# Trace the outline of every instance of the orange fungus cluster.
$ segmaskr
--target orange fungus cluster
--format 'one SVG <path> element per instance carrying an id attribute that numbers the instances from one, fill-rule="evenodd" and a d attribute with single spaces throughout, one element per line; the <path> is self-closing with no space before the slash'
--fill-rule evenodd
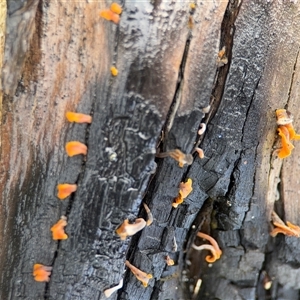
<path id="1" fill-rule="evenodd" d="M 287 157 L 291 155 L 291 153 L 294 148 L 294 145 L 290 142 L 293 140 L 300 140 L 300 135 L 295 132 L 293 125 L 293 117 L 290 112 L 289 112 L 284 109 L 278 109 L 276 110 L 276 114 L 278 129 L 278 135 L 280 136 L 281 140 L 281 148 L 277 150 L 277 153 L 278 157 L 282 159 Z"/>
<path id="2" fill-rule="evenodd" d="M 34 280 L 40 282 L 49 282 L 50 278 L 48 277 L 51 275 L 52 267 L 50 266 L 45 266 L 41 264 L 34 264 L 33 268 L 33 272 Z"/>

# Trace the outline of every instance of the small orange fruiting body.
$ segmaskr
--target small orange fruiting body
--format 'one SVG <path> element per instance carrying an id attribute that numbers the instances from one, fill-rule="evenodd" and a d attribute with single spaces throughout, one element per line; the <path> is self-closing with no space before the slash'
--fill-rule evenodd
<path id="1" fill-rule="evenodd" d="M 197 246 L 193 245 L 193 248 L 197 250 L 203 250 L 205 249 L 211 251 L 212 255 L 213 256 L 206 256 L 206 261 L 210 263 L 212 263 L 214 262 L 221 257 L 222 253 L 221 249 L 220 249 L 218 244 L 216 240 L 210 236 L 201 232 L 198 232 L 197 236 L 204 239 L 208 240 L 211 244 L 211 245 L 206 244 L 199 246 Z"/>
<path id="2" fill-rule="evenodd" d="M 110 67 L 111 73 L 113 76 L 117 76 L 118 75 L 118 71 L 116 67 L 112 66 L 111 69 Z"/>
<path id="3" fill-rule="evenodd" d="M 205 157 L 203 149 L 197 147 L 196 149 L 195 147 L 195 150 L 198 154 L 199 158 L 202 159 Z"/>
<path id="4" fill-rule="evenodd" d="M 116 24 L 118 24 L 120 20 L 120 16 L 117 14 L 108 9 L 104 9 L 106 10 L 101 10 L 99 14 L 100 16 L 101 17 L 109 21 L 111 21 L 115 23 Z"/>
<path id="5" fill-rule="evenodd" d="M 287 124 L 283 126 L 286 128 L 287 128 L 290 136 L 290 140 L 300 140 L 300 135 L 295 132 L 295 129 L 294 129 L 292 124 Z"/>
<path id="6" fill-rule="evenodd" d="M 169 266 L 173 266 L 175 264 L 173 258 L 172 260 L 168 254 L 165 258 L 166 264 Z"/>
<path id="7" fill-rule="evenodd" d="M 45 266 L 41 264 L 34 264 L 33 269 L 33 274 L 35 281 L 42 282 L 49 282 L 50 278 L 48 277 L 51 275 L 52 267 L 50 266 Z"/>
<path id="8" fill-rule="evenodd" d="M 293 117 L 291 113 L 285 109 L 277 109 L 275 113 L 276 114 L 277 124 L 280 125 L 284 125 L 291 124 L 293 121 Z"/>
<path id="9" fill-rule="evenodd" d="M 275 151 L 278 152 L 278 157 L 280 158 L 284 158 L 288 157 L 291 153 L 294 147 L 290 141 L 295 140 L 300 140 L 300 135 L 296 133 L 292 123 L 293 123 L 293 118 L 292 114 L 288 111 L 284 109 L 277 109 L 276 111 L 276 115 L 278 127 L 278 134 L 281 138 L 282 147 L 278 150 Z"/>
<path id="10" fill-rule="evenodd" d="M 281 138 L 281 142 L 282 146 L 278 151 L 278 157 L 282 159 L 287 157 L 290 156 L 292 151 L 294 147 L 291 143 L 290 140 L 289 133 L 288 129 L 284 126 L 279 126 L 278 129 L 278 134 Z"/>
<path id="11" fill-rule="evenodd" d="M 62 216 L 60 220 L 55 224 L 51 227 L 52 235 L 53 240 L 64 240 L 68 238 L 68 235 L 65 233 L 64 228 L 67 224 L 66 217 Z"/>
<path id="12" fill-rule="evenodd" d="M 139 281 L 141 281 L 144 287 L 147 287 L 149 280 L 150 279 L 154 277 L 150 274 L 148 274 L 140 270 L 131 264 L 130 263 L 127 259 L 125 263 L 125 264 L 131 271 L 136 277 Z"/>
<path id="13" fill-rule="evenodd" d="M 119 15 L 122 13 L 122 7 L 118 4 L 114 2 L 114 3 L 111 4 L 110 9 L 113 13 L 115 13 Z"/>
<path id="14" fill-rule="evenodd" d="M 143 218 L 139 218 L 135 220 L 135 223 L 131 224 L 130 224 L 128 219 L 127 219 L 117 228 L 115 232 L 119 235 L 121 240 L 124 240 L 128 237 L 126 236 L 131 236 L 135 234 L 139 231 L 143 229 L 146 225 L 147 224 L 145 220 Z"/>
<path id="15" fill-rule="evenodd" d="M 86 155 L 87 153 L 87 146 L 84 144 L 78 141 L 73 141 L 66 143 L 66 144 L 65 148 L 67 153 L 70 157 L 81 154 Z"/>
<path id="16" fill-rule="evenodd" d="M 300 237 L 300 227 L 293 224 L 287 221 L 287 226 L 276 213 L 275 211 L 272 211 L 271 217 L 274 227 L 272 231 L 271 230 L 270 235 L 274 237 L 279 233 L 281 233 L 285 235 L 292 236 Z"/>
<path id="17" fill-rule="evenodd" d="M 146 225 L 149 226 L 153 223 L 153 216 L 150 209 L 149 208 L 146 203 L 143 203 L 143 205 L 146 211 L 148 218 L 146 222 Z"/>
<path id="18" fill-rule="evenodd" d="M 57 197 L 61 200 L 62 200 L 68 197 L 69 195 L 77 190 L 77 185 L 75 184 L 58 184 L 57 186 L 58 194 L 57 192 Z"/>
<path id="19" fill-rule="evenodd" d="M 184 199 L 191 193 L 193 189 L 192 186 L 192 180 L 190 177 L 185 183 L 183 182 L 180 183 L 179 188 L 180 188 L 178 197 L 175 198 L 173 203 L 172 204 L 173 207 L 176 208 L 177 208 L 179 204 L 183 203 Z"/>
<path id="20" fill-rule="evenodd" d="M 69 112 L 69 110 L 66 114 L 66 117 L 69 122 L 82 123 L 91 123 L 92 121 L 92 117 L 90 115 L 79 113 Z"/>

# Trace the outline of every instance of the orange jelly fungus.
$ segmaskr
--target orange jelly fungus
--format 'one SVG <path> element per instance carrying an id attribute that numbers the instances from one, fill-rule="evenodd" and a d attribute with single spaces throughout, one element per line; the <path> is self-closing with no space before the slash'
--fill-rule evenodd
<path id="1" fill-rule="evenodd" d="M 213 256 L 206 256 L 206 260 L 208 263 L 212 263 L 214 262 L 221 257 L 222 253 L 221 249 L 220 249 L 216 240 L 210 236 L 204 233 L 200 232 L 198 232 L 197 236 L 204 239 L 208 240 L 211 244 L 211 245 L 206 244 L 198 246 L 194 245 L 193 244 L 193 248 L 200 251 L 201 250 L 207 250 L 211 251 L 212 255 Z"/>
<path id="2" fill-rule="evenodd" d="M 57 197 L 61 200 L 62 200 L 68 197 L 69 195 L 77 190 L 77 185 L 75 184 L 58 184 L 57 186 L 58 194 L 57 192 Z"/>
<path id="3" fill-rule="evenodd" d="M 79 113 L 69 112 L 69 110 L 66 114 L 66 117 L 69 122 L 82 123 L 91 123 L 92 121 L 92 117 L 90 115 Z"/>
<path id="4" fill-rule="evenodd" d="M 165 258 L 166 264 L 169 266 L 173 266 L 175 264 L 173 258 L 172 260 L 168 254 Z"/>
<path id="5" fill-rule="evenodd" d="M 40 282 L 49 282 L 50 278 L 48 277 L 51 275 L 52 267 L 50 266 L 45 266 L 41 264 L 34 264 L 33 268 L 33 272 L 34 280 Z"/>
<path id="6" fill-rule="evenodd" d="M 278 157 L 282 159 L 287 157 L 290 156 L 292 151 L 294 147 L 291 143 L 290 140 L 288 129 L 284 126 L 279 126 L 278 129 L 278 134 L 281 138 L 281 144 L 283 146 L 279 149 L 278 150 Z"/>
<path id="7" fill-rule="evenodd" d="M 276 227 L 271 231 L 270 235 L 273 237 L 274 237 L 279 233 L 281 233 L 285 235 L 290 236 L 300 237 L 300 227 L 291 223 L 287 221 L 286 224 L 274 221 L 273 220 L 273 225 Z"/>
<path id="8" fill-rule="evenodd" d="M 197 147 L 196 149 L 195 147 L 195 150 L 198 154 L 199 158 L 202 159 L 205 157 L 203 149 Z"/>
<path id="9" fill-rule="evenodd" d="M 186 183 L 182 182 L 180 183 L 179 188 L 180 188 L 178 197 L 175 198 L 173 203 L 172 204 L 173 207 L 176 208 L 177 208 L 179 204 L 183 203 L 184 199 L 191 193 L 193 189 L 192 186 L 192 179 L 189 178 Z"/>
<path id="10" fill-rule="evenodd" d="M 53 240 L 64 240 L 68 238 L 68 235 L 65 233 L 64 228 L 67 224 L 66 217 L 62 216 L 60 220 L 55 224 L 51 227 L 52 235 Z"/>
<path id="11" fill-rule="evenodd" d="M 287 221 L 287 223 L 286 221 L 287 226 L 276 213 L 275 211 L 272 211 L 271 217 L 274 227 L 272 231 L 270 233 L 271 236 L 274 237 L 279 233 L 281 233 L 285 235 L 290 236 L 300 237 L 300 227 L 291 223 Z"/>
<path id="12" fill-rule="evenodd" d="M 292 124 L 287 124 L 283 126 L 286 128 L 287 128 L 290 136 L 290 140 L 300 140 L 300 135 L 295 132 L 295 129 L 294 129 Z"/>
<path id="13" fill-rule="evenodd" d="M 118 71 L 116 67 L 112 66 L 111 69 L 110 67 L 111 73 L 113 76 L 117 76 L 118 75 Z"/>
<path id="14" fill-rule="evenodd" d="M 128 219 L 125 219 L 123 223 L 117 228 L 115 232 L 119 235 L 121 240 L 124 240 L 128 237 L 126 236 L 131 236 L 135 234 L 139 231 L 143 229 L 147 224 L 145 220 L 143 218 L 139 218 L 134 221 L 136 222 L 131 224 Z"/>
<path id="15" fill-rule="evenodd" d="M 141 281 L 144 287 L 147 287 L 149 280 L 150 279 L 154 277 L 150 274 L 148 274 L 140 270 L 131 264 L 130 263 L 127 259 L 125 263 L 125 264 L 131 271 L 136 277 L 139 281 Z"/>
<path id="16" fill-rule="evenodd" d="M 300 140 L 300 135 L 296 133 L 292 123 L 293 123 L 293 118 L 292 114 L 288 111 L 284 109 L 278 109 L 276 110 L 276 114 L 278 129 L 278 134 L 281 138 L 281 140 L 282 148 L 281 148 L 277 150 L 279 159 L 280 158 L 284 158 L 288 157 L 291 153 L 294 147 L 290 141 L 295 140 Z"/>
<path id="17" fill-rule="evenodd" d="M 76 141 L 72 141 L 67 143 L 66 144 L 65 148 L 67 153 L 70 157 L 81 154 L 86 155 L 87 153 L 87 146 L 84 144 L 80 142 Z"/>
<path id="18" fill-rule="evenodd" d="M 114 2 L 114 3 L 111 4 L 110 9 L 111 11 L 119 15 L 122 13 L 122 7 L 118 4 Z"/>
<path id="19" fill-rule="evenodd" d="M 101 10 L 99 14 L 100 16 L 101 17 L 109 21 L 111 21 L 115 23 L 116 24 L 118 24 L 120 20 L 120 16 L 117 14 L 108 9 L 104 9 L 106 10 Z"/>

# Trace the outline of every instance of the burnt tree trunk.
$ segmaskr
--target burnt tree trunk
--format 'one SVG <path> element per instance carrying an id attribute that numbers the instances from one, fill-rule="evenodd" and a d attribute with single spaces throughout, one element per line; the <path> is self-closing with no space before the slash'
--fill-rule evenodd
<path id="1" fill-rule="evenodd" d="M 279 146 L 274 111 L 278 108 L 288 108 L 295 117 L 294 126 L 300 132 L 300 59 L 300 4 L 295 1 L 202 1 L 196 0 L 193 5 L 184 1 L 122 1 L 123 11 L 119 25 L 99 18 L 99 10 L 109 8 L 110 2 L 84 1 L 7 0 L 7 11 L 1 0 L 0 22 L 1 70 L 1 103 L 0 220 L 0 299 L 105 299 L 103 291 L 116 285 L 124 278 L 124 286 L 109 299 L 299 299 L 300 279 L 300 241 L 295 237 L 270 237 L 272 210 L 285 220 L 300 225 L 299 173 L 300 169 L 300 146 L 296 144 L 291 156 L 282 161 L 274 155 L 274 149 Z M 115 232 L 116 227 L 127 218 L 147 217 L 141 202 L 148 203 L 155 221 L 139 233 L 122 242 Z M 191 247 L 199 230 L 215 237 L 223 252 L 221 258 L 210 266 L 205 260 L 206 252 L 198 252 Z M 206 155 L 202 160 L 194 153 L 194 163 L 181 169 L 173 158 L 155 158 L 155 152 L 179 149 L 190 154 L 198 144 Z M 62 215 L 66 215 L 68 240 L 52 241 L 50 228 Z M 35 262 L 54 267 L 49 283 L 34 282 L 32 272 Z M 88 156 L 68 157 L 64 149 L 65 142 L 77 140 L 88 145 Z M 177 209 L 171 204 L 178 193 L 179 182 L 193 180 L 193 191 Z M 65 120 L 65 111 L 77 111 L 92 115 L 92 125 L 72 124 Z M 76 183 L 79 189 L 63 202 L 56 197 L 56 185 L 63 182 Z M 124 265 L 126 259 L 141 270 L 153 275 L 146 289 Z M 201 123 L 207 123 L 205 135 L 196 134 Z M 168 267 L 164 259 L 168 254 L 176 263 Z M 120 73 L 114 78 L 109 70 L 115 65 Z M 225 50 L 224 57 L 217 57 L 221 49 Z M 272 283 L 271 289 L 265 289 L 267 281 Z"/>

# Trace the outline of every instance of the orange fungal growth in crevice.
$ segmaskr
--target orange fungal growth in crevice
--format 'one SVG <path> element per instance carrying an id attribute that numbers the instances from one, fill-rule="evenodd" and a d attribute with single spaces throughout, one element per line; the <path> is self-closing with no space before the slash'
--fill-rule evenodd
<path id="1" fill-rule="evenodd" d="M 281 138 L 281 143 L 282 147 L 279 149 L 278 150 L 278 157 L 282 159 L 287 157 L 290 156 L 292 151 L 294 147 L 291 143 L 290 141 L 288 129 L 284 126 L 279 126 L 278 129 L 278 134 Z"/>
<path id="2" fill-rule="evenodd" d="M 148 218 L 147 222 L 146 220 L 146 225 L 149 226 L 153 223 L 153 216 L 151 212 L 151 211 L 147 205 L 148 204 L 143 203 L 143 205 L 146 211 Z"/>
<path id="3" fill-rule="evenodd" d="M 300 135 L 295 132 L 295 129 L 294 129 L 292 124 L 287 124 L 283 126 L 286 128 L 287 128 L 290 136 L 290 140 L 300 140 Z"/>
<path id="4" fill-rule="evenodd" d="M 172 260 L 168 254 L 165 258 L 166 264 L 169 266 L 173 266 L 175 264 L 173 258 Z"/>
<path id="5" fill-rule="evenodd" d="M 198 147 L 196 147 L 195 150 L 198 154 L 199 158 L 202 159 L 205 157 L 203 149 L 202 149 Z"/>
<path id="6" fill-rule="evenodd" d="M 197 250 L 201 251 L 202 250 L 207 250 L 211 251 L 211 257 L 210 255 L 206 256 L 206 260 L 208 263 L 212 263 L 214 262 L 221 257 L 222 253 L 221 249 L 220 249 L 218 244 L 215 239 L 205 233 L 199 232 L 197 234 L 198 237 L 208 240 L 211 244 L 212 245 L 206 244 L 200 246 L 196 246 L 194 243 L 192 247 Z"/>
<path id="7" fill-rule="evenodd" d="M 118 71 L 116 67 L 112 66 L 111 69 L 110 67 L 111 73 L 113 76 L 117 76 L 118 75 Z"/>
<path id="8" fill-rule="evenodd" d="M 99 14 L 100 16 L 101 17 L 109 21 L 111 21 L 115 23 L 116 24 L 118 24 L 120 20 L 120 16 L 117 14 L 113 12 L 109 9 L 103 9 L 105 10 L 101 10 Z"/>
<path id="9" fill-rule="evenodd" d="M 192 186 L 192 179 L 190 178 L 184 183 L 185 182 L 181 182 L 179 186 L 180 190 L 179 191 L 179 195 L 175 198 L 173 203 L 172 204 L 173 207 L 176 208 L 177 208 L 179 204 L 183 203 L 184 199 L 191 193 L 193 189 Z"/>
<path id="10" fill-rule="evenodd" d="M 68 238 L 68 235 L 65 233 L 64 228 L 66 225 L 67 227 L 67 220 L 65 216 L 62 216 L 60 220 L 55 224 L 51 227 L 52 235 L 53 240 L 64 240 Z"/>
<path id="11" fill-rule="evenodd" d="M 114 3 L 111 4 L 110 9 L 113 13 L 115 13 L 119 15 L 122 13 L 122 7 L 118 4 L 114 2 Z"/>
<path id="12" fill-rule="evenodd" d="M 178 161 L 180 167 L 182 168 L 185 164 L 190 165 L 193 163 L 193 156 L 190 154 L 186 154 L 182 152 L 182 151 L 178 149 L 174 149 L 166 152 L 157 153 L 155 157 L 164 158 L 169 156 L 177 161 Z"/>
<path id="13" fill-rule="evenodd" d="M 58 194 L 57 192 L 57 197 L 61 200 L 62 200 L 68 197 L 69 195 L 77 190 L 77 185 L 75 184 L 68 184 L 64 183 L 66 184 L 58 184 L 57 186 Z"/>
<path id="14" fill-rule="evenodd" d="M 148 274 L 140 270 L 131 264 L 130 263 L 127 259 L 125 263 L 125 264 L 131 271 L 136 277 L 139 281 L 141 281 L 144 287 L 147 287 L 149 282 L 149 278 L 150 279 L 154 277 L 150 274 Z"/>
<path id="15" fill-rule="evenodd" d="M 146 222 L 143 218 L 139 218 L 135 220 L 135 223 L 130 224 L 128 219 L 127 219 L 117 228 L 115 232 L 119 235 L 121 240 L 124 240 L 128 237 L 126 236 L 131 236 L 137 233 L 137 232 L 141 230 L 145 227 L 147 223 Z"/>
<path id="16" fill-rule="evenodd" d="M 67 111 L 69 112 L 66 112 L 66 117 L 69 122 L 82 123 L 91 123 L 92 121 L 92 117 L 90 115 L 79 113 L 71 112 Z"/>
<path id="17" fill-rule="evenodd" d="M 273 222 L 273 224 L 275 227 L 270 233 L 271 236 L 274 237 L 279 233 L 281 233 L 285 235 L 290 236 L 300 237 L 300 227 L 291 223 L 287 221 L 286 224 L 288 225 L 280 224 L 282 223 Z"/>
<path id="18" fill-rule="evenodd" d="M 277 109 L 275 112 L 277 121 L 277 125 L 281 125 L 286 126 L 284 125 L 291 124 L 293 121 L 293 117 L 291 113 L 285 109 Z"/>
<path id="19" fill-rule="evenodd" d="M 284 109 L 277 109 L 275 113 L 276 113 L 276 116 L 278 128 L 278 134 L 281 138 L 281 142 L 282 146 L 280 149 L 276 150 L 277 153 L 279 158 L 284 158 L 288 157 L 291 153 L 294 147 L 290 141 L 295 140 L 300 140 L 300 135 L 296 133 L 296 132 L 293 126 L 293 118 L 292 114 L 288 111 Z"/>
<path id="20" fill-rule="evenodd" d="M 33 272 L 34 280 L 40 282 L 49 282 L 50 280 L 49 276 L 51 275 L 52 267 L 50 266 L 45 266 L 41 264 L 34 264 L 33 268 Z"/>
<path id="21" fill-rule="evenodd" d="M 272 220 L 273 224 L 275 227 L 270 233 L 271 236 L 274 237 L 278 234 L 281 233 L 288 236 L 300 237 L 300 227 L 291 223 L 291 222 L 286 221 L 287 226 L 284 223 L 274 211 L 272 213 Z"/>
<path id="22" fill-rule="evenodd" d="M 86 155 L 87 153 L 87 146 L 84 144 L 78 141 L 73 141 L 66 143 L 66 144 L 65 148 L 67 153 L 70 157 L 81 154 Z"/>

